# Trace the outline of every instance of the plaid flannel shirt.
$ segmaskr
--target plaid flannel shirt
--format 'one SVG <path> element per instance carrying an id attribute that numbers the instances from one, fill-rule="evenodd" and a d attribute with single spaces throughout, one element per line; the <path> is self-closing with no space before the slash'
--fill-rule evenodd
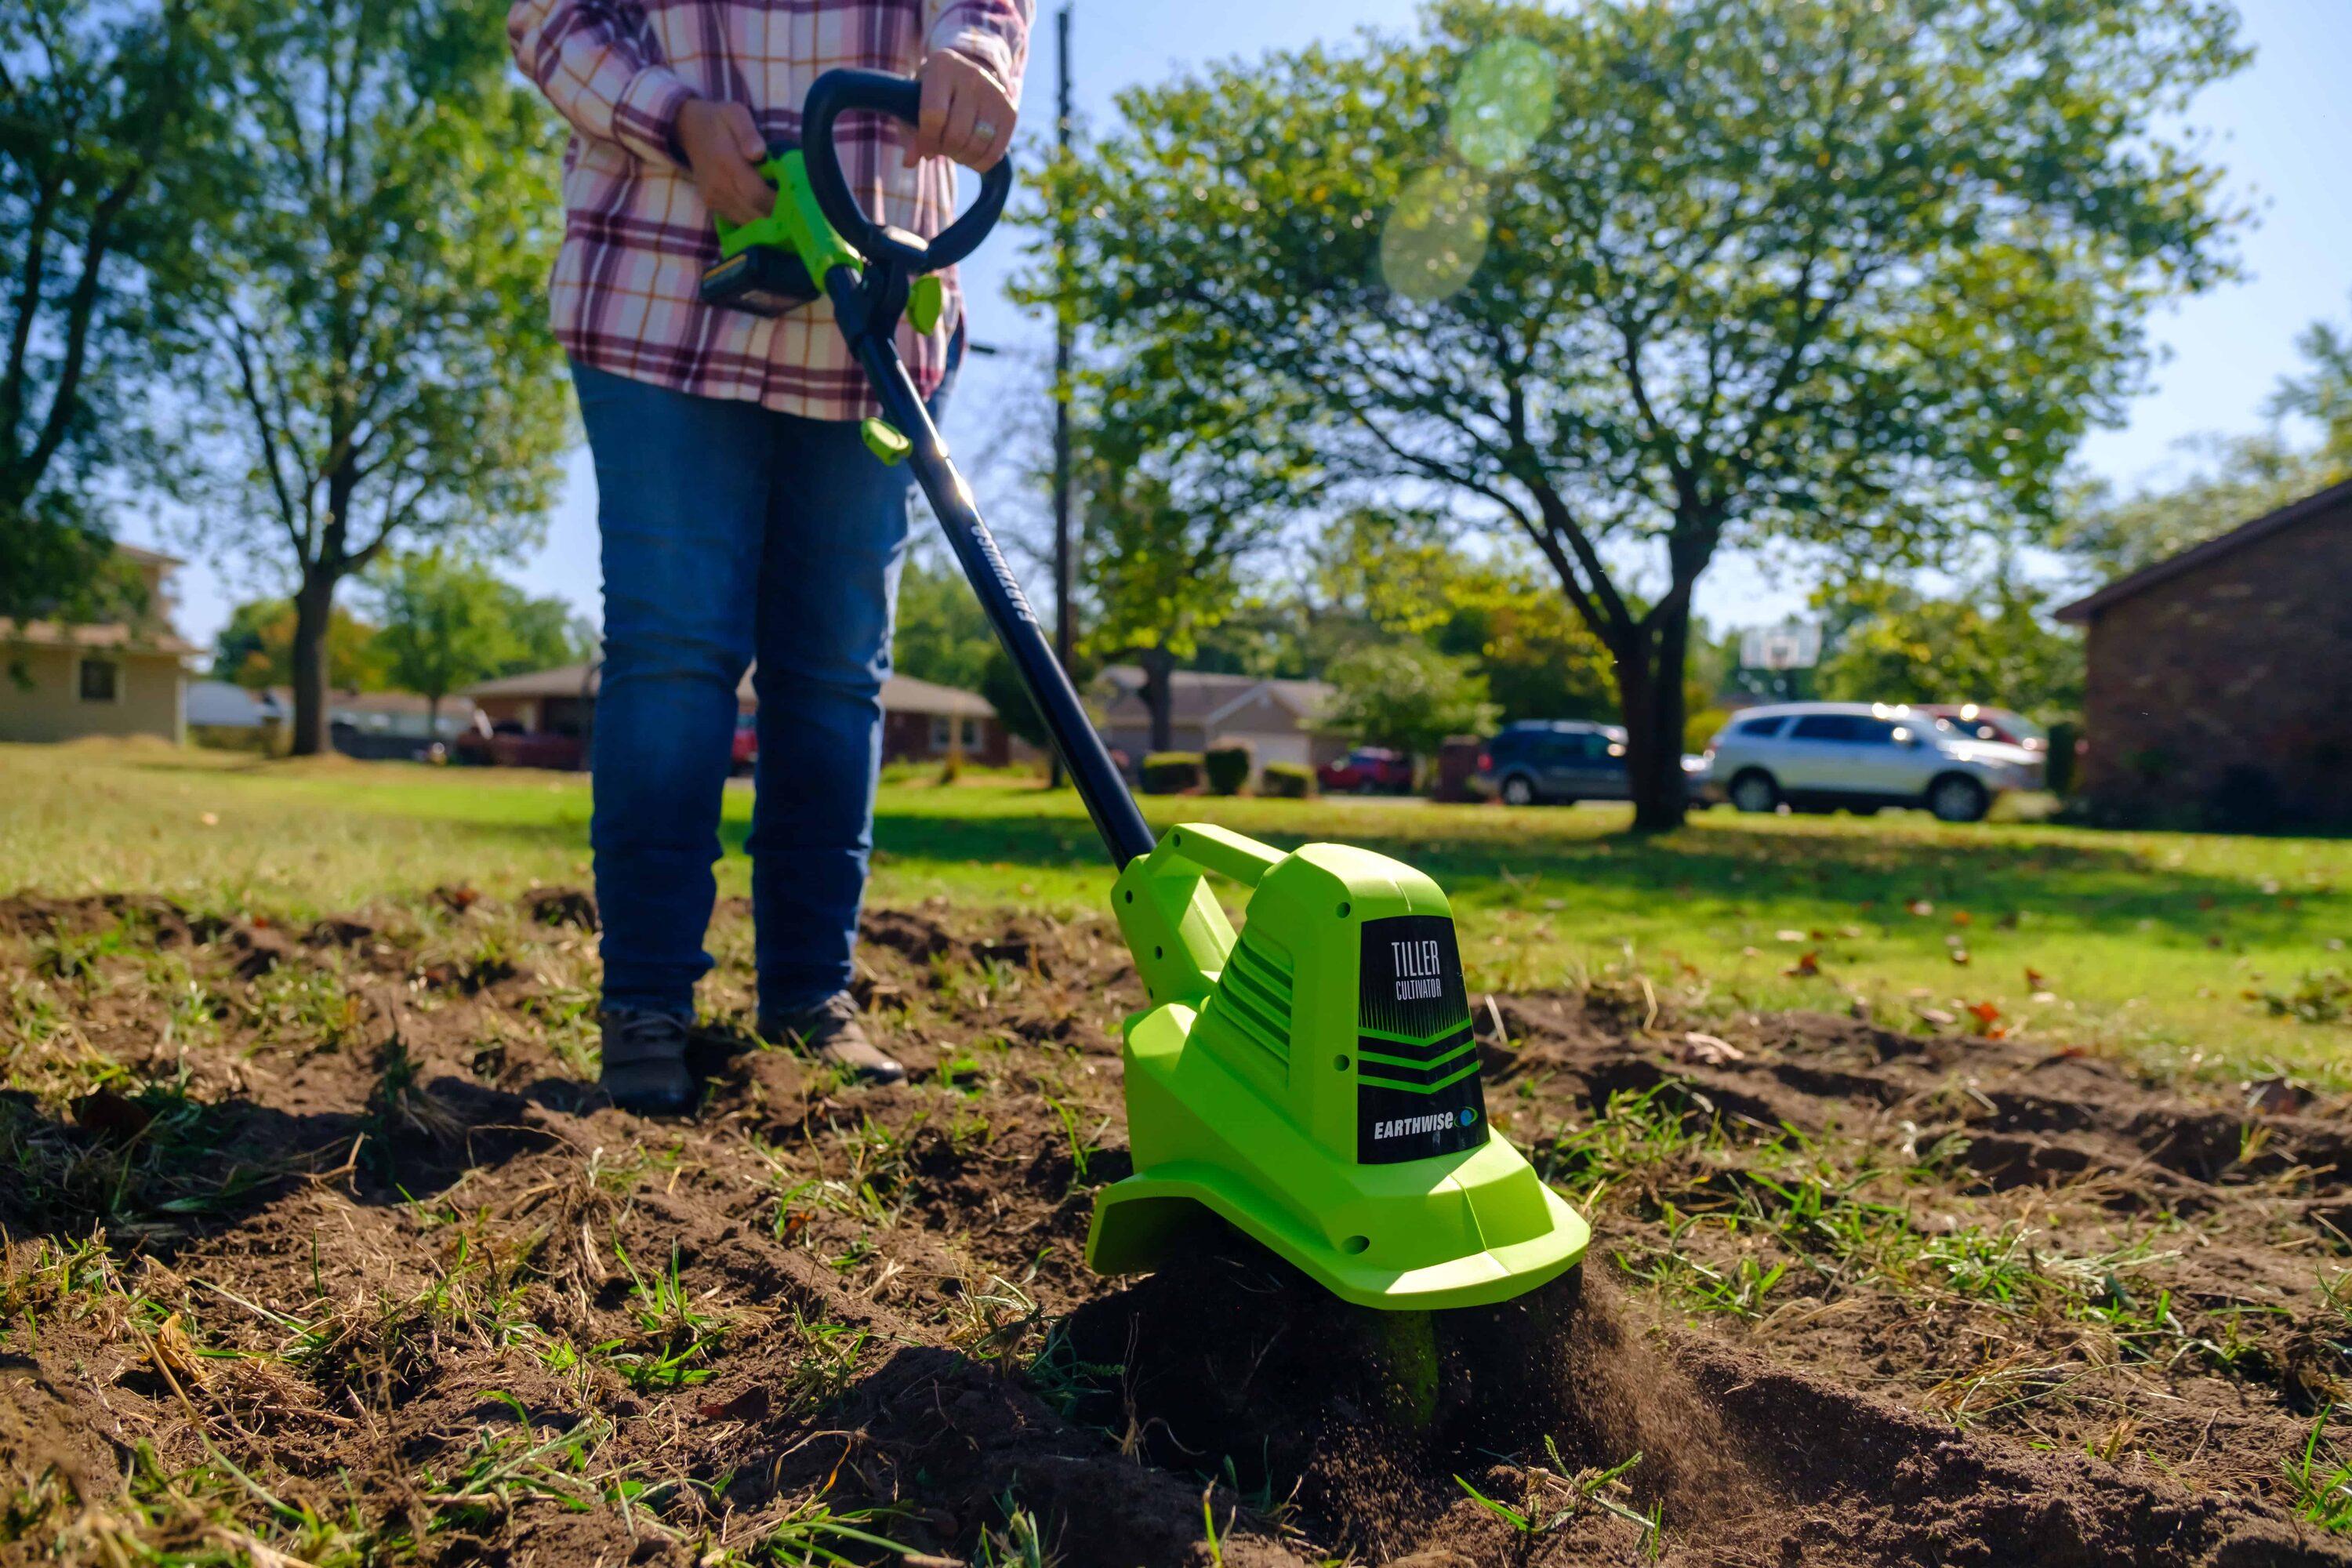
<path id="1" fill-rule="evenodd" d="M 751 401 L 784 413 L 836 422 L 875 412 L 874 403 L 823 298 L 773 320 L 700 304 L 696 294 L 701 271 L 719 258 L 714 228 L 675 138 L 678 110 L 696 96 L 745 103 L 766 139 L 800 142 L 800 107 L 809 85 L 825 69 L 851 66 L 912 75 L 929 53 L 952 48 L 991 67 L 1018 98 L 1034 0 L 514 0 L 507 24 L 515 60 L 573 127 L 562 174 L 567 226 L 551 286 L 554 330 L 572 359 L 609 373 L 698 395 Z M 956 191 L 954 167 L 938 157 L 902 166 L 905 129 L 872 114 L 845 115 L 835 131 L 850 188 L 870 214 L 929 237 L 952 218 Z M 950 269 L 942 320 L 929 336 L 901 325 L 898 349 L 926 396 L 939 386 L 963 299 Z"/>

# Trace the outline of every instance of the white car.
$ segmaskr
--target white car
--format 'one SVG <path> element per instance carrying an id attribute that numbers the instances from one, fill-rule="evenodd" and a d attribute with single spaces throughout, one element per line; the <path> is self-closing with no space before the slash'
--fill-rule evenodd
<path id="1" fill-rule="evenodd" d="M 1923 806 L 1946 822 L 1981 820 L 2000 794 L 2042 787 L 2044 758 L 2023 747 L 1978 739 L 1948 721 L 1918 708 L 1876 704 L 1811 702 L 1745 709 L 1713 740 L 1706 775 L 1712 790 L 1743 812 L 1771 812 L 1785 805 L 1797 811 L 1853 810 L 1868 814 L 1885 806 Z"/>

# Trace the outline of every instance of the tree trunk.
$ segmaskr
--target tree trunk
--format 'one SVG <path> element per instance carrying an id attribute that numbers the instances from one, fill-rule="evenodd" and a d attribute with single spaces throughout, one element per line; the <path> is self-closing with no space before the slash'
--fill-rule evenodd
<path id="1" fill-rule="evenodd" d="M 1140 662 L 1146 679 L 1141 691 L 1150 714 L 1150 750 L 1158 753 L 1172 749 L 1172 689 L 1173 658 L 1163 647 L 1143 649 Z"/>
<path id="2" fill-rule="evenodd" d="M 295 596 L 296 618 L 290 653 L 293 707 L 290 756 L 321 755 L 328 748 L 328 637 L 335 578 L 315 568 L 307 574 Z"/>
<path id="3" fill-rule="evenodd" d="M 427 738 L 428 746 L 441 739 L 438 731 L 437 716 L 442 699 L 438 692 L 427 694 L 428 710 Z"/>
<path id="4" fill-rule="evenodd" d="M 1633 829 L 1638 832 L 1669 831 L 1684 825 L 1687 805 L 1681 760 L 1686 715 L 1684 682 L 1689 626 L 1686 595 L 1653 612 L 1638 642 L 1639 657 L 1616 665 L 1622 716 L 1628 734 L 1628 785 L 1634 810 Z"/>

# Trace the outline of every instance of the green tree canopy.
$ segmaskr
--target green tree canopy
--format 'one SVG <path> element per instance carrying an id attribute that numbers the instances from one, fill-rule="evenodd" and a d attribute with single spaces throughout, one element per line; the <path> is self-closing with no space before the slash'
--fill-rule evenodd
<path id="1" fill-rule="evenodd" d="M 2079 488 L 2055 539 L 2060 548 L 2094 582 L 2110 581 L 2168 557 L 2352 475 L 2352 332 L 2318 321 L 2296 339 L 2304 367 L 2283 377 L 2268 403 L 2269 427 L 2250 435 L 2197 437 L 2180 444 L 2196 467 L 2188 477 L 2174 483 L 2141 486 L 2126 494 L 2103 480 Z M 2290 421 L 2305 421 L 2317 439 L 2299 438 Z"/>
<path id="2" fill-rule="evenodd" d="M 584 658 L 586 649 L 567 607 L 561 600 L 535 600 L 487 568 L 439 550 L 386 556 L 369 575 L 373 606 L 382 624 L 373 647 L 389 684 L 427 698 L 429 716 L 436 725 L 440 701 L 465 686 L 499 675 L 549 668 Z"/>
<path id="3" fill-rule="evenodd" d="M 1868 607 L 1844 631 L 1816 673 L 1815 693 L 1825 700 L 1896 703 L 1972 702 L 2005 707 L 2047 721 L 2080 712 L 2085 671 L 2080 634 L 2049 622 L 2047 592 L 1997 575 L 1992 581 L 1947 597 L 1929 597 L 1902 587 L 1875 583 L 1847 589 L 1847 597 Z"/>
<path id="4" fill-rule="evenodd" d="M 1172 443 L 1328 500 L 1351 488 L 1440 494 L 1530 545 L 1613 663 L 1640 826 L 1670 826 L 1683 816 L 1680 746 L 1692 590 L 1722 547 L 1758 546 L 1901 566 L 2053 508 L 2054 480 L 2086 427 L 2117 412 L 2146 355 L 2141 325 L 2151 305 L 2226 270 L 2217 175 L 2176 127 L 2189 93 L 2242 60 L 2226 0 L 1597 0 L 1565 9 L 1463 0 L 1433 8 L 1423 37 L 1275 55 L 1122 95 L 1120 131 L 1055 173 L 1048 202 L 1069 223 L 1077 312 L 1096 335 L 1087 373 L 1109 418 L 1143 447 Z"/>
<path id="5" fill-rule="evenodd" d="M 1488 698 L 1486 679 L 1474 671 L 1468 659 L 1443 654 L 1415 640 L 1366 646 L 1333 662 L 1327 676 L 1338 691 L 1326 722 L 1368 743 L 1405 751 L 1424 758 L 1433 754 L 1444 739 L 1454 734 L 1485 735 L 1496 726 L 1498 710 Z"/>
<path id="6" fill-rule="evenodd" d="M 180 0 L 110 5 L 93 0 L 0 0 L 0 615 L 75 615 L 121 609 L 127 576 L 108 571 L 109 535 L 91 483 L 121 452 L 137 388 L 150 364 L 138 305 L 154 269 L 171 268 L 208 172 L 203 137 L 196 132 L 205 75 L 197 9 Z"/>
<path id="7" fill-rule="evenodd" d="M 997 650 L 997 640 L 968 584 L 953 564 L 937 563 L 918 551 L 908 557 L 899 585 L 893 637 L 893 666 L 901 674 L 968 690 L 979 690 L 991 656 Z"/>
<path id="8" fill-rule="evenodd" d="M 215 679 L 235 682 L 255 690 L 291 684 L 296 610 L 290 598 L 251 600 L 236 606 L 215 639 L 211 672 Z M 383 653 L 377 644 L 378 627 L 339 605 L 334 610 L 326 641 L 326 658 L 331 689 L 380 691 L 390 685 Z"/>
<path id="9" fill-rule="evenodd" d="M 171 318 L 194 418 L 184 454 L 211 483 L 195 499 L 204 532 L 220 550 L 278 563 L 295 582 L 294 752 L 324 747 L 325 635 L 337 586 L 401 543 L 467 537 L 478 548 L 512 548 L 535 531 L 568 437 L 567 404 L 542 294 L 562 212 L 554 191 L 555 119 L 514 77 L 506 56 L 499 0 L 214 0 L 223 43 L 221 104 L 238 138 L 235 195 L 197 228 L 193 282 Z"/>

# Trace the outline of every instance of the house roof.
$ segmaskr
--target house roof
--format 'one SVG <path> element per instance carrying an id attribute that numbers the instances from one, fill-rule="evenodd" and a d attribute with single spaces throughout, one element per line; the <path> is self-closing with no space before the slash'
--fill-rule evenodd
<path id="1" fill-rule="evenodd" d="M 18 621 L 0 616 L 0 643 L 102 650 L 109 649 L 179 657 L 196 653 L 202 650 L 173 633 L 152 633 L 118 623 L 72 624 L 43 620 Z"/>
<path id="2" fill-rule="evenodd" d="M 2063 606 L 2055 614 L 2063 620 L 2082 625 L 2115 604 L 2181 575 L 2200 569 L 2237 551 L 2283 531 L 2324 515 L 2340 506 L 2352 510 L 2352 479 L 2347 479 L 2247 522 L 2225 533 L 2133 573 L 2077 601 Z"/>
<path id="3" fill-rule="evenodd" d="M 973 692 L 894 673 L 885 680 L 881 701 L 886 711 L 958 717 L 987 718 L 994 716 L 996 710 L 987 700 Z"/>
<path id="4" fill-rule="evenodd" d="M 116 552 L 138 564 L 175 568 L 185 564 L 184 560 L 166 553 L 127 543 L 117 542 L 114 547 Z"/>
<path id="5" fill-rule="evenodd" d="M 1336 694 L 1329 683 L 1310 679 L 1274 679 L 1226 673 L 1179 670 L 1171 673 L 1171 722 L 1179 725 L 1213 725 L 1262 694 L 1290 714 L 1302 726 L 1313 725 Z M 1143 671 L 1134 665 L 1111 665 L 1102 670 L 1100 679 L 1115 689 L 1105 707 L 1111 721 L 1132 720 L 1142 712 Z"/>
<path id="6" fill-rule="evenodd" d="M 886 711 L 960 717 L 986 718 L 994 716 L 994 707 L 979 694 L 895 673 L 885 680 L 880 699 Z M 601 684 L 601 668 L 575 664 L 496 679 L 467 688 L 460 695 L 469 699 L 575 697 L 596 695 Z M 737 689 L 740 701 L 756 703 L 751 673 L 747 671 Z"/>

